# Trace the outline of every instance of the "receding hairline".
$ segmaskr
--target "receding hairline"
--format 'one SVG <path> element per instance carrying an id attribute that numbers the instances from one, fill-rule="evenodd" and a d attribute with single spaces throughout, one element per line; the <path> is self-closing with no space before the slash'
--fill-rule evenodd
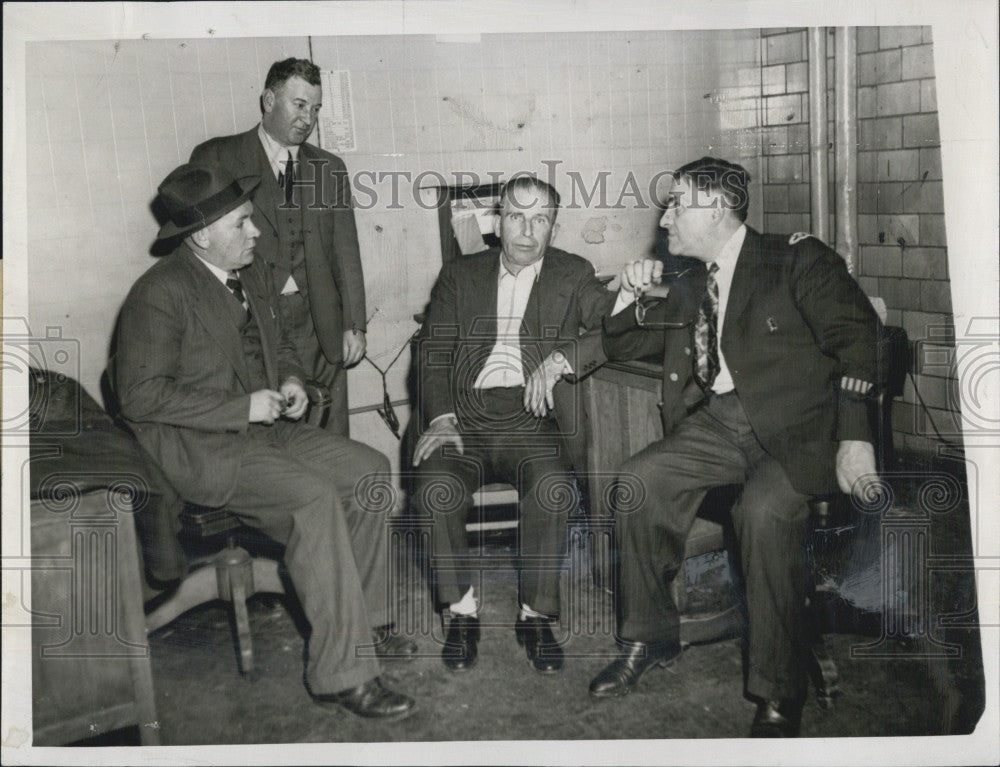
<path id="1" fill-rule="evenodd" d="M 546 202 L 542 205 L 544 209 L 551 210 L 551 217 L 554 223 L 559 209 L 560 197 L 557 190 L 549 184 L 534 176 L 522 175 L 510 179 L 502 188 L 499 201 L 499 209 L 501 213 L 507 208 L 523 209 L 528 208 L 514 199 L 514 195 L 530 190 L 534 193 L 535 197 L 530 201 L 532 205 L 544 194 Z"/>

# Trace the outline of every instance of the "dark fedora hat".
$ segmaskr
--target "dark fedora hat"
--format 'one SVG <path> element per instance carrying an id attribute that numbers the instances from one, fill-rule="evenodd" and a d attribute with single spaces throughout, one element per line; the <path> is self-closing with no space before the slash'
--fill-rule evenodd
<path id="1" fill-rule="evenodd" d="M 169 220 L 162 226 L 157 236 L 158 241 L 190 234 L 207 226 L 233 210 L 247 200 L 260 182 L 259 175 L 235 179 L 224 168 L 213 165 L 184 164 L 172 171 L 158 187 L 160 200 Z"/>

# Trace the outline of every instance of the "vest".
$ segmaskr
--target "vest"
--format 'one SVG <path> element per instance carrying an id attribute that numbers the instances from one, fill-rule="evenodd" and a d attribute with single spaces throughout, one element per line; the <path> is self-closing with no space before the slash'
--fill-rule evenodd
<path id="1" fill-rule="evenodd" d="M 255 319 L 247 319 L 247 315 L 241 304 L 230 294 L 231 300 L 227 302 L 231 316 L 240 333 L 243 355 L 245 359 L 250 382 L 249 393 L 263 389 L 270 388 L 264 363 L 260 329 Z"/>
<path id="2" fill-rule="evenodd" d="M 307 280 L 305 266 L 304 239 L 304 217 L 298 188 L 293 189 L 293 206 L 283 208 L 284 200 L 284 192 L 278 185 L 269 166 L 266 166 L 266 173 L 262 173 L 262 181 L 258 193 L 258 204 L 271 206 L 277 227 L 278 247 L 272 272 L 276 292 L 280 293 L 284 287 L 290 274 L 294 277 L 296 285 L 303 294 L 307 293 Z"/>

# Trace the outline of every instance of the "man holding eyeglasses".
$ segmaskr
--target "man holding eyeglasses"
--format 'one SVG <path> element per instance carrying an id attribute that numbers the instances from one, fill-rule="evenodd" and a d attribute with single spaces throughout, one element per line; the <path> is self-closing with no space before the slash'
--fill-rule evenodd
<path id="1" fill-rule="evenodd" d="M 746 693 L 758 703 L 751 736 L 797 736 L 806 687 L 802 659 L 806 576 L 802 550 L 810 497 L 840 490 L 863 495 L 876 470 L 869 406 L 877 391 L 876 341 L 880 323 L 869 302 L 834 251 L 810 235 L 764 236 L 746 226 L 749 176 L 741 166 L 707 156 L 675 171 L 662 220 L 672 255 L 693 257 L 706 266 L 676 274 L 664 301 L 627 310 L 630 299 L 646 294 L 664 278 L 661 261 L 633 261 L 622 272 L 622 289 L 612 315 L 604 321 L 600 353 L 583 365 L 663 354 L 663 438 L 628 459 L 620 473 L 642 483 L 645 498 L 634 512 L 617 515 L 615 535 L 621 569 L 617 599 L 619 656 L 592 681 L 589 692 L 596 699 L 626 696 L 649 668 L 668 665 L 680 654 L 679 619 L 669 586 L 682 563 L 685 541 L 705 494 L 715 486 L 741 485 L 742 493 L 731 513 L 739 545 L 747 594 L 749 629 Z"/>

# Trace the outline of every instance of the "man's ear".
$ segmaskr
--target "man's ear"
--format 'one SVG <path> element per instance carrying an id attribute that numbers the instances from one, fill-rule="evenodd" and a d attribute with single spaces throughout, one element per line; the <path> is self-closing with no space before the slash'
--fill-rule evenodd
<path id="1" fill-rule="evenodd" d="M 208 227 L 205 227 L 189 235 L 189 239 L 199 248 L 206 251 L 210 243 L 210 236 L 208 233 Z"/>
<path id="2" fill-rule="evenodd" d="M 558 234 L 560 225 L 556 223 L 551 226 L 549 241 L 550 244 L 555 240 Z"/>
<path id="3" fill-rule="evenodd" d="M 266 114 L 272 111 L 275 99 L 275 94 L 273 90 L 269 88 L 265 88 L 261 95 L 261 104 L 263 112 Z"/>
<path id="4" fill-rule="evenodd" d="M 493 216 L 493 230 L 496 237 L 501 238 L 501 222 L 502 220 L 501 213 L 494 213 Z"/>
<path id="5" fill-rule="evenodd" d="M 711 217 L 714 223 L 720 221 L 725 215 L 727 202 L 722 194 L 716 194 L 710 205 L 711 211 Z"/>

